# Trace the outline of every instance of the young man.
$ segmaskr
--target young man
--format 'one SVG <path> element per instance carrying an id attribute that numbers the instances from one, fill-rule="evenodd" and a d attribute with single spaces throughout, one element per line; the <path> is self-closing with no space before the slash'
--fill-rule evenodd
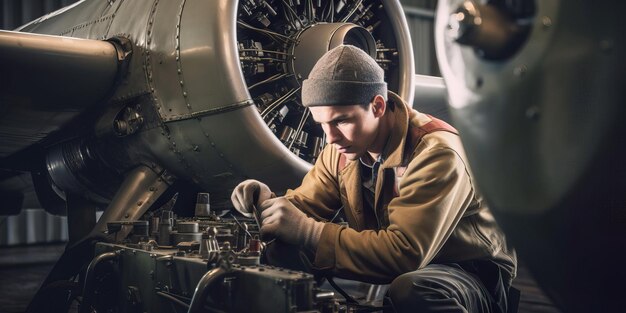
<path id="1" fill-rule="evenodd" d="M 313 269 L 323 274 L 373 283 L 390 283 L 389 295 L 394 309 L 399 312 L 506 312 L 508 289 L 516 271 L 516 258 L 514 252 L 508 249 L 503 235 L 475 189 L 458 135 L 454 129 L 446 123 L 411 109 L 395 94 L 387 91 L 383 71 L 371 57 L 356 47 L 343 45 L 329 51 L 318 61 L 303 84 L 302 101 L 325 132 L 328 143 L 299 187 L 288 191 L 284 197 L 273 197 L 269 188 L 261 182 L 248 180 L 237 186 L 232 195 L 233 204 L 241 213 L 249 213 L 255 197 L 261 214 L 263 236 L 271 236 L 314 253 Z M 328 222 L 343 205 L 349 228 Z"/>

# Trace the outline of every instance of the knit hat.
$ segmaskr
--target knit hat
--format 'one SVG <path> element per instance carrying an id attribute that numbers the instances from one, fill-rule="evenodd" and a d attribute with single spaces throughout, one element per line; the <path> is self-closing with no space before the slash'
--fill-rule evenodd
<path id="1" fill-rule="evenodd" d="M 307 79 L 303 80 L 302 91 L 302 103 L 305 107 L 318 106 L 369 104 L 376 95 L 381 95 L 387 101 L 387 85 L 384 79 L 384 71 L 371 56 L 359 48 L 349 45 L 341 45 L 326 52 L 317 62 L 311 71 Z"/>

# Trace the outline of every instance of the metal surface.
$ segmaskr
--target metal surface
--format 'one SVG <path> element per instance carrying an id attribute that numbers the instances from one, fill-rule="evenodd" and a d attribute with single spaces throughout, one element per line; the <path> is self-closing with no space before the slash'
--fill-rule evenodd
<path id="1" fill-rule="evenodd" d="M 485 58 L 496 60 L 507 58 L 517 51 L 517 49 L 522 42 L 528 30 L 522 23 L 518 23 L 510 17 L 513 14 L 508 14 L 492 4 L 478 4 L 472 0 L 466 0 L 449 16 L 446 34 L 448 38 L 460 44 L 470 46 L 475 49 L 476 53 Z"/>
<path id="2" fill-rule="evenodd" d="M 290 73 L 299 78 L 298 82 L 308 78 L 310 71 L 321 56 L 331 49 L 345 43 L 354 45 L 363 48 L 371 57 L 376 58 L 376 45 L 374 39 L 370 33 L 364 28 L 351 23 L 320 23 L 305 29 L 296 37 L 297 43 L 293 45 L 290 52 L 293 56 L 287 64 Z"/>
<path id="3" fill-rule="evenodd" d="M 484 191 L 495 205 L 522 213 L 531 211 L 539 213 L 555 205 L 580 178 L 619 115 L 620 110 L 614 99 L 619 99 L 621 91 L 617 84 L 620 79 L 606 80 L 623 66 L 618 56 L 623 46 L 610 18 L 603 18 L 603 22 L 582 18 L 579 13 L 587 6 L 577 2 L 576 7 L 581 10 L 565 9 L 560 2 L 540 3 L 528 42 L 516 55 L 503 62 L 490 62 L 475 54 L 472 48 L 462 46 L 447 39 L 445 33 L 447 19 L 459 1 L 445 1 L 439 8 L 439 18 L 437 22 L 437 51 L 440 58 L 440 66 L 448 88 L 448 94 L 452 113 L 465 135 L 465 144 L 477 176 L 481 179 Z M 602 40 L 611 45 L 610 51 L 603 48 Z M 598 84 L 582 84 L 581 77 Z M 588 38 L 599 38 L 594 42 Z"/>
<path id="4" fill-rule="evenodd" d="M 3 70 L 0 76 L 0 138 L 3 142 L 0 146 L 0 158 L 6 157 L 40 141 L 51 133 L 56 131 L 87 108 L 95 106 L 99 102 L 105 100 L 105 96 L 112 90 L 116 77 L 118 66 L 117 52 L 114 45 L 109 42 L 7 31 L 0 31 L 0 66 Z"/>
<path id="5" fill-rule="evenodd" d="M 119 252 L 107 252 L 98 255 L 90 262 L 86 270 L 85 278 L 84 282 L 83 295 L 82 301 L 80 307 L 79 313 L 87 313 L 92 312 L 92 306 L 94 294 L 93 293 L 95 286 L 97 283 L 95 279 L 95 269 L 100 263 L 111 260 L 117 259 L 119 255 Z"/>
<path id="6" fill-rule="evenodd" d="M 167 189 L 171 182 L 166 173 L 156 173 L 154 170 L 144 166 L 139 166 L 131 171 L 126 177 L 112 201 L 101 216 L 91 234 L 92 235 L 100 234 L 106 230 L 107 223 L 113 221 L 135 221 L 145 213 L 152 205 Z M 128 233 L 128 230 L 123 229 L 117 236 L 125 237 Z"/>
<path id="7" fill-rule="evenodd" d="M 499 61 L 487 60 L 471 46 L 460 45 L 446 34 L 449 18 L 463 1 L 440 1 L 436 24 L 436 44 L 440 67 L 447 86 L 451 115 L 460 133 L 479 188 L 488 200 L 496 218 L 546 291 L 565 312 L 586 312 L 595 310 L 618 311 L 621 306 L 617 283 L 626 279 L 623 267 L 626 258 L 616 254 L 614 250 L 626 245 L 625 197 L 622 191 L 626 184 L 625 148 L 622 142 L 626 131 L 622 119 L 625 115 L 623 82 L 626 74 L 626 63 L 622 57 L 626 51 L 626 39 L 619 21 L 624 3 L 575 1 L 519 1 L 519 7 L 500 6 L 501 13 L 515 16 L 518 9 L 531 14 L 524 18 L 530 27 L 528 38 L 513 54 Z"/>
<path id="8" fill-rule="evenodd" d="M 245 251 L 233 246 L 234 250 L 221 250 L 219 266 L 215 264 L 216 259 L 208 261 L 195 251 L 182 255 L 178 249 L 159 248 L 148 251 L 141 248 L 141 244 L 133 245 L 106 243 L 98 243 L 95 248 L 98 257 L 90 263 L 94 264 L 105 258 L 109 259 L 116 255 L 118 260 L 108 271 L 93 271 L 93 266 L 89 266 L 89 284 L 85 283 L 84 292 L 90 292 L 88 300 L 98 312 L 108 310 L 126 312 L 137 310 L 157 313 L 164 312 L 177 312 L 178 307 L 169 306 L 170 299 L 163 299 L 162 293 L 179 300 L 188 306 L 188 312 L 204 312 L 204 308 L 209 307 L 211 312 L 322 312 L 337 313 L 338 309 L 332 292 L 316 289 L 313 276 L 309 274 L 265 265 L 243 265 L 247 258 Z M 132 289 L 138 301 L 129 296 L 128 289 Z M 92 284 L 95 278 L 100 279 L 100 284 Z M 99 277 L 92 274 L 99 273 Z"/>
<path id="9" fill-rule="evenodd" d="M 133 222 L 149 209 L 173 182 L 183 186 L 200 189 L 211 194 L 211 206 L 216 213 L 230 208 L 230 194 L 234 185 L 247 178 L 261 179 L 279 194 L 299 183 L 321 149 L 324 137 L 300 103 L 298 85 L 300 79 L 291 73 L 286 65 L 299 35 L 318 24 L 328 22 L 344 23 L 337 33 L 345 32 L 337 41 L 359 44 L 370 50 L 374 39 L 376 59 L 386 72 L 389 87 L 411 103 L 413 95 L 413 61 L 410 38 L 402 9 L 397 1 L 366 0 L 341 2 L 341 7 L 334 8 L 335 1 L 304 1 L 292 6 L 286 1 L 119 0 L 115 1 L 84 0 L 20 26 L 19 31 L 88 39 L 80 42 L 92 47 L 113 46 L 115 70 L 106 82 L 93 81 L 102 78 L 92 72 L 80 81 L 90 85 L 67 93 L 67 100 L 80 100 L 78 105 L 49 108 L 53 117 L 70 109 L 69 115 L 48 123 L 45 131 L 39 132 L 31 116 L 39 111 L 25 107 L 23 112 L 12 109 L 2 118 L 19 127 L 0 132 L 2 147 L 26 129 L 31 139 L 7 150 L 0 160 L 5 168 L 37 172 L 43 168 L 46 154 L 51 156 L 48 173 L 55 182 L 56 193 L 44 188 L 39 202 L 59 203 L 57 194 L 74 193 L 108 204 L 93 231 L 65 255 L 46 282 L 70 278 L 89 256 L 91 240 L 102 235 L 107 223 L 112 221 Z M 65 95 L 69 80 L 53 80 L 61 73 L 75 74 L 73 66 L 50 72 L 25 69 L 22 77 L 37 77 Z M 83 171 L 90 157 L 105 169 L 110 177 Z M 37 86 L 32 85 L 11 98 L 11 108 L 16 108 L 19 98 L 38 94 Z M 63 150 L 61 144 L 79 142 L 89 148 L 89 158 L 77 150 Z M 313 63 L 317 54 L 294 60 L 294 68 Z M 33 107 L 45 107 L 53 98 L 43 97 Z M 294 134 L 281 142 L 278 137 L 290 127 Z M 52 56 L 45 56 L 44 63 L 57 64 Z M 352 33 L 365 40 L 351 41 Z M 51 37 L 55 43 L 63 42 L 61 37 Z M 44 184 L 46 176 L 42 174 L 38 181 Z M 125 228 L 117 236 L 125 237 Z M 30 117 L 22 124 L 20 117 Z M 110 42 L 99 41 L 113 37 Z M 326 38 L 315 38 L 321 43 Z"/>
<path id="10" fill-rule="evenodd" d="M 203 307 L 209 292 L 213 287 L 213 289 L 217 288 L 217 284 L 222 282 L 223 279 L 227 273 L 226 269 L 221 267 L 217 267 L 209 271 L 201 278 L 196 287 L 188 310 L 189 313 L 202 312 Z"/>
<path id="11" fill-rule="evenodd" d="M 323 136 L 299 103 L 299 91 L 292 89 L 288 98 L 282 88 L 290 89 L 302 79 L 294 77 L 277 80 L 271 85 L 258 85 L 267 75 L 247 72 L 248 64 L 265 67 L 266 73 L 289 74 L 289 70 L 284 66 L 300 35 L 328 21 L 342 23 L 334 44 L 341 42 L 366 45 L 386 70 L 390 89 L 396 91 L 411 104 L 413 95 L 413 63 L 410 39 L 401 6 L 395 1 L 382 3 L 378 0 L 348 2 L 342 9 L 330 15 L 331 2 L 323 2 L 312 11 L 308 9 L 309 1 L 292 7 L 277 1 L 264 6 L 255 6 L 247 1 L 159 1 L 149 0 L 105 2 L 107 1 L 82 1 L 36 20 L 18 29 L 24 31 L 96 39 L 109 38 L 122 33 L 132 44 L 133 55 L 123 76 L 119 76 L 109 102 L 103 107 L 82 110 L 81 115 L 90 117 L 75 125 L 60 126 L 55 138 L 39 137 L 40 141 L 52 146 L 81 130 L 87 138 L 92 131 L 99 137 L 94 152 L 117 172 L 125 172 L 140 164 L 158 163 L 177 178 L 194 183 L 210 193 L 213 207 L 218 211 L 228 205 L 230 191 L 237 182 L 250 177 L 264 181 L 279 193 L 299 182 L 319 152 Z M 283 98 L 289 110 L 275 107 L 287 116 L 270 123 L 269 109 L 264 117 L 259 112 L 267 109 L 256 99 L 269 92 Z M 309 67 L 322 52 L 290 60 L 295 67 Z M 130 110 L 142 120 L 128 131 L 122 124 L 126 121 L 121 114 Z M 302 20 L 285 29 L 287 11 L 297 13 Z M 262 43 L 266 49 L 240 50 L 246 40 Z M 283 142 L 277 138 L 287 126 L 295 130 L 293 138 Z M 266 53 L 259 61 L 247 62 L 248 55 L 257 53 Z M 259 14 L 266 14 L 268 25 L 256 23 Z M 309 44 L 322 43 L 327 38 L 316 38 Z M 370 35 L 376 40 L 376 54 L 371 40 Z M 261 50 L 279 51 L 275 55 Z M 366 39 L 353 41 L 357 36 Z"/>
<path id="12" fill-rule="evenodd" d="M 415 93 L 413 105 L 413 108 L 423 113 L 430 114 L 438 118 L 450 123 L 451 120 L 448 108 L 447 95 L 447 90 L 444 81 L 441 77 L 428 76 L 424 75 L 415 75 L 414 82 L 415 80 Z"/>

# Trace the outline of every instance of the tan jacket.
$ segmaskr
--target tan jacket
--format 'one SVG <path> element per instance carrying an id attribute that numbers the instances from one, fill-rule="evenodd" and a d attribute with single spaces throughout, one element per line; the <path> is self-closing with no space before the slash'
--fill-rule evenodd
<path id="1" fill-rule="evenodd" d="M 516 269 L 516 259 L 514 251 L 508 250 L 503 233 L 498 227 L 491 213 L 476 192 L 459 137 L 453 133 L 441 131 L 426 134 L 411 151 L 404 152 L 409 127 L 419 127 L 431 121 L 428 116 L 408 108 L 397 95 L 389 93 L 389 101 L 395 103 L 395 110 L 388 112 L 395 115 L 396 122 L 386 149 L 383 154 L 386 158 L 379 169 L 375 193 L 375 215 L 367 214 L 363 210 L 362 188 L 359 161 L 348 161 L 339 173 L 340 153 L 329 144 L 325 147 L 314 166 L 297 189 L 288 191 L 286 197 L 299 208 L 309 215 L 323 221 L 328 221 L 342 205 L 350 227 L 326 222 L 315 255 L 314 268 L 340 277 L 376 283 L 388 283 L 400 274 L 421 268 L 430 263 L 443 263 L 485 259 L 493 259 L 514 278 Z M 375 220 L 373 225 L 370 220 L 373 215 Z"/>

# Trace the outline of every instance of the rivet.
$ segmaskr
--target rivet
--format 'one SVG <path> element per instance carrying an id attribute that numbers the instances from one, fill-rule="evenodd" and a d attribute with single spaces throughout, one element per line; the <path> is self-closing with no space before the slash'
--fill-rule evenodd
<path id="1" fill-rule="evenodd" d="M 520 77 L 524 75 L 526 73 L 527 69 L 525 65 L 520 65 L 522 66 L 516 66 L 513 71 L 513 74 L 516 76 Z"/>
<path id="2" fill-rule="evenodd" d="M 545 16 L 543 16 L 541 22 L 542 20 L 542 26 L 543 24 L 544 28 L 548 28 L 552 26 L 552 21 L 549 17 Z"/>

